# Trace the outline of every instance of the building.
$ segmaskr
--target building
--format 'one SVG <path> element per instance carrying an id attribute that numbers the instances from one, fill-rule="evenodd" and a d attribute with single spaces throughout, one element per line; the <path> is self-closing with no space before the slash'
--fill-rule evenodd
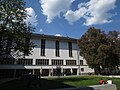
<path id="1" fill-rule="evenodd" d="M 58 75 L 58 74 L 63 76 L 70 75 L 81 75 L 90 73 L 94 73 L 94 70 L 88 67 L 87 63 L 86 65 L 86 60 L 82 57 L 79 54 L 80 51 L 78 46 L 77 43 L 77 39 L 72 39 L 74 38 L 56 36 L 39 34 L 34 34 L 32 35 L 32 39 L 31 41 L 36 45 L 33 50 L 32 55 L 26 56 L 24 57 L 26 58 L 20 58 L 20 57 L 13 59 L 8 58 L 0 60 L 0 76 L 3 77 L 19 77 L 24 74 L 35 74 L 43 76 L 54 76 Z"/>

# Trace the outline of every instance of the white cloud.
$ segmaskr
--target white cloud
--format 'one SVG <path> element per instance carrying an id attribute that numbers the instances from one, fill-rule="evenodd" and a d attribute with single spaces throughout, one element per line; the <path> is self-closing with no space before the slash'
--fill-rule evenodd
<path id="1" fill-rule="evenodd" d="M 83 17 L 86 12 L 86 8 L 84 7 L 80 8 L 81 9 L 74 11 L 76 12 L 69 10 L 67 11 L 65 15 L 64 15 L 66 20 L 68 20 L 71 25 L 72 23 L 77 21 L 78 20 Z"/>
<path id="2" fill-rule="evenodd" d="M 39 32 L 43 32 L 43 29 L 40 29 Z"/>
<path id="3" fill-rule="evenodd" d="M 55 34 L 55 36 L 57 36 L 61 37 L 63 35 L 59 34 Z"/>
<path id="4" fill-rule="evenodd" d="M 35 13 L 34 9 L 30 7 L 31 8 L 26 8 L 27 13 L 28 15 L 26 19 L 25 20 L 25 21 L 28 25 L 29 23 L 33 26 L 37 26 L 38 22 L 37 21 L 37 15 Z"/>
<path id="5" fill-rule="evenodd" d="M 108 12 L 113 9 L 115 8 L 115 4 L 116 0 L 108 0 L 110 1 L 106 0 L 92 0 L 88 3 L 87 7 L 88 5 L 88 12 L 87 12 L 90 16 L 89 18 L 89 15 L 86 19 L 85 17 L 86 21 L 84 24 L 87 25 L 97 24 L 108 23 L 112 21 L 113 20 L 108 20 L 114 15 L 110 13 L 108 13 Z"/>
<path id="6" fill-rule="evenodd" d="M 53 19 L 57 16 L 60 16 L 60 13 L 64 13 L 71 8 L 70 7 L 70 6 L 74 0 L 40 0 L 41 5 L 42 9 L 42 11 L 43 15 L 47 16 L 47 20 L 45 20 L 49 23 L 51 23 Z"/>
<path id="7" fill-rule="evenodd" d="M 83 24 L 86 25 L 99 24 L 108 23 L 109 23 L 113 20 L 109 20 L 114 14 L 109 13 L 109 11 L 115 8 L 115 4 L 116 0 L 108 0 L 110 1 L 106 0 L 90 0 L 89 2 L 85 3 L 80 3 L 78 6 L 78 10 L 74 11 L 68 10 L 66 14 L 64 15 L 66 20 L 68 20 L 70 24 L 71 23 L 72 23 L 80 19 L 81 18 L 83 18 L 87 21 Z"/>

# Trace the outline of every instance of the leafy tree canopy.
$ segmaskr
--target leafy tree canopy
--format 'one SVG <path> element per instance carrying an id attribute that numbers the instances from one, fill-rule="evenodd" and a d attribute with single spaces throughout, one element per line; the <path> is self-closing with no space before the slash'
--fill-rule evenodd
<path id="1" fill-rule="evenodd" d="M 80 55 L 84 57 L 86 60 L 88 65 L 92 68 L 94 68 L 96 74 L 101 73 L 101 70 L 105 70 L 106 68 L 112 70 L 116 68 L 118 66 L 120 54 L 120 40 L 117 39 L 119 34 L 117 31 L 111 31 L 107 34 L 106 34 L 102 31 L 99 29 L 93 28 L 95 27 L 90 27 L 86 33 L 78 40 L 78 44 L 80 49 Z"/>
<path id="2" fill-rule="evenodd" d="M 28 26 L 25 22 L 26 16 L 27 18 L 27 13 L 24 6 L 25 6 L 25 2 L 22 0 L 0 0 L 0 54 L 1 58 L 3 56 L 11 56 L 21 54 L 18 52 L 22 52 L 22 55 L 26 55 L 30 54 L 30 52 L 32 49 L 33 44 L 30 42 L 31 34 L 31 32 L 35 29 L 29 25 Z"/>

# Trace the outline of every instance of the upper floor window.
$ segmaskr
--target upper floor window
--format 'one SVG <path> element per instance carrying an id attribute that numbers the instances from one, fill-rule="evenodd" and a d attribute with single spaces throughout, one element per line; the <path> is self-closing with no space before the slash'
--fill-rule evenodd
<path id="1" fill-rule="evenodd" d="M 41 56 L 45 56 L 45 39 L 41 39 Z"/>
<path id="2" fill-rule="evenodd" d="M 49 59 L 36 59 L 36 65 L 49 65 Z"/>
<path id="3" fill-rule="evenodd" d="M 25 38 L 25 45 L 24 54 L 28 56 L 29 54 L 30 45 L 31 41 L 30 43 L 30 38 Z"/>
<path id="4" fill-rule="evenodd" d="M 19 58 L 17 62 L 17 64 L 30 65 L 32 65 L 33 61 L 33 59 L 27 59 Z"/>
<path id="5" fill-rule="evenodd" d="M 83 65 L 83 60 L 80 60 L 80 65 Z"/>
<path id="6" fill-rule="evenodd" d="M 59 41 L 56 41 L 55 44 L 55 54 L 58 58 L 59 54 Z"/>
<path id="7" fill-rule="evenodd" d="M 68 42 L 69 53 L 69 57 L 70 57 L 74 56 L 72 54 L 72 42 Z"/>
<path id="8" fill-rule="evenodd" d="M 76 60 L 66 60 L 66 65 L 76 65 Z"/>

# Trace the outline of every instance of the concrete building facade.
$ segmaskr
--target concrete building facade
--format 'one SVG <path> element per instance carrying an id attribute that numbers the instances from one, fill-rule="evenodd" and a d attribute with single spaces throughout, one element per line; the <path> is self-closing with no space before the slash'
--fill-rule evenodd
<path id="1" fill-rule="evenodd" d="M 24 74 L 36 74 L 42 76 L 55 76 L 59 75 L 63 76 L 70 75 L 81 75 L 85 74 L 94 73 L 94 70 L 90 68 L 89 67 L 87 64 L 85 59 L 79 55 L 80 50 L 77 44 L 77 39 L 72 39 L 74 38 L 56 36 L 39 34 L 34 34 L 32 35 L 32 39 L 31 41 L 36 45 L 33 49 L 32 51 L 32 55 L 26 56 L 23 58 L 20 57 L 10 60 L 8 58 L 0 61 L 0 76 L 4 76 L 9 75 L 9 77 L 15 76 L 13 77 L 19 77 Z"/>

